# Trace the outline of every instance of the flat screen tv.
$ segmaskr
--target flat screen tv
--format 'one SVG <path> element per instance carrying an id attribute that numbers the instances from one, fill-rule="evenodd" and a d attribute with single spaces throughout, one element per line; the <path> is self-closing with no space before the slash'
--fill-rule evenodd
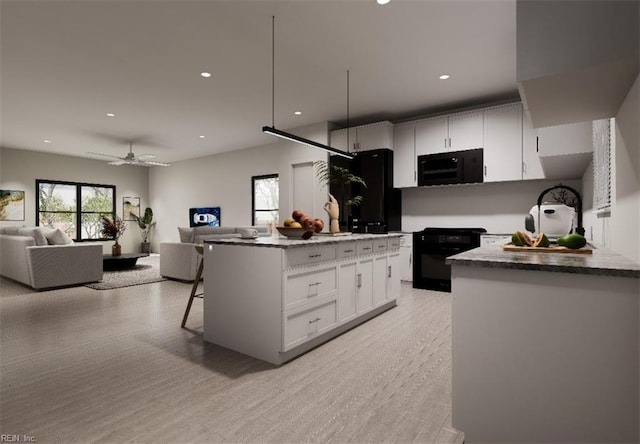
<path id="1" fill-rule="evenodd" d="M 220 213 L 220 207 L 200 207 L 196 208 L 189 208 L 189 215 L 190 227 L 205 226 L 220 226 Z"/>

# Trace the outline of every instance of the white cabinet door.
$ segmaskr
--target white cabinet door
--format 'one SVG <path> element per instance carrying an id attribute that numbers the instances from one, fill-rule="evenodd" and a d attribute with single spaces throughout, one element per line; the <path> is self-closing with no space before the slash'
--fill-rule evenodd
<path id="1" fill-rule="evenodd" d="M 387 261 L 387 282 L 386 295 L 387 299 L 394 299 L 399 297 L 401 292 L 401 255 L 398 251 L 398 253 L 392 254 L 389 255 Z"/>
<path id="2" fill-rule="evenodd" d="M 540 160 L 539 153 L 539 149 L 538 130 L 534 128 L 527 112 L 523 112 L 523 172 L 522 176 L 523 180 L 527 180 L 544 179 L 544 174 Z"/>
<path id="3" fill-rule="evenodd" d="M 521 103 L 484 110 L 484 182 L 492 182 L 522 180 L 522 108 Z"/>
<path id="4" fill-rule="evenodd" d="M 357 295 L 357 312 L 361 313 L 370 309 L 373 305 L 373 256 L 359 260 L 357 267 L 356 281 Z"/>
<path id="5" fill-rule="evenodd" d="M 342 322 L 350 319 L 356 316 L 357 312 L 357 266 L 356 261 L 340 264 L 338 268 L 338 305 L 337 309 L 338 313 L 338 322 Z"/>
<path id="6" fill-rule="evenodd" d="M 412 282 L 413 268 L 413 255 L 412 246 L 413 240 L 411 234 L 407 234 L 402 236 L 401 241 L 400 252 L 401 276 L 401 280 L 404 281 Z"/>
<path id="7" fill-rule="evenodd" d="M 386 302 L 387 296 L 387 255 L 375 257 L 373 264 L 373 305 L 374 307 Z"/>
<path id="8" fill-rule="evenodd" d="M 448 151 L 456 151 L 483 148 L 483 112 L 481 111 L 468 112 L 451 115 L 448 119 Z"/>
<path id="9" fill-rule="evenodd" d="M 357 142 L 356 134 L 357 134 L 356 128 L 352 128 L 348 129 L 344 128 L 345 129 L 334 130 L 330 132 L 330 146 L 346 152 L 354 152 Z M 347 139 L 347 134 L 348 136 L 348 142 Z"/>
<path id="10" fill-rule="evenodd" d="M 394 188 L 413 187 L 417 185 L 416 159 L 415 142 L 415 124 L 400 124 L 394 127 Z"/>
<path id="11" fill-rule="evenodd" d="M 438 117 L 430 119 L 423 120 L 415 123 L 415 145 L 416 155 L 432 154 L 447 151 L 448 147 L 448 121 L 447 117 Z"/>
<path id="12" fill-rule="evenodd" d="M 364 151 L 383 148 L 394 149 L 393 132 L 393 123 L 386 121 L 363 126 L 355 127 L 356 133 L 356 151 Z"/>
<path id="13" fill-rule="evenodd" d="M 538 128 L 539 146 L 539 156 L 550 156 L 568 154 L 587 153 L 593 151 L 592 132 L 592 121 L 569 124 L 549 127 Z"/>

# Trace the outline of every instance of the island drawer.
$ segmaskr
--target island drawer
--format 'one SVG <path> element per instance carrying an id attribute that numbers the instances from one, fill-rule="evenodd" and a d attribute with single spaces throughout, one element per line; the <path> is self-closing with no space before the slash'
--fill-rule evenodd
<path id="1" fill-rule="evenodd" d="M 372 250 L 376 253 L 386 253 L 387 249 L 387 240 L 386 238 L 384 239 L 378 239 L 374 240 L 373 245 L 374 250 Z"/>
<path id="2" fill-rule="evenodd" d="M 357 244 L 357 256 L 373 254 L 374 250 L 373 245 L 373 241 L 369 240 L 370 241 L 358 241 Z"/>
<path id="3" fill-rule="evenodd" d="M 286 275 L 285 280 L 285 308 L 288 309 L 294 306 L 302 305 L 311 301 L 318 299 L 318 296 L 324 296 L 331 292 L 335 292 L 337 288 L 336 266 L 329 266 L 329 267 L 314 270 L 302 273 L 298 273 Z"/>
<path id="4" fill-rule="evenodd" d="M 284 321 L 283 351 L 286 351 L 303 343 L 331 329 L 337 323 L 337 307 L 336 300 L 333 299 L 315 307 L 304 311 L 299 311 L 291 314 L 287 314 Z"/>
<path id="5" fill-rule="evenodd" d="M 293 248 L 285 250 L 285 267 L 291 267 L 316 263 L 324 261 L 335 260 L 336 256 L 336 250 L 335 245 L 331 244 L 332 245 L 321 245 L 298 248 Z"/>
<path id="6" fill-rule="evenodd" d="M 338 259 L 353 257 L 356 255 L 356 242 L 342 242 L 337 245 L 337 255 Z"/>
<path id="7" fill-rule="evenodd" d="M 394 237 L 392 238 L 388 238 L 388 250 L 391 251 L 398 250 L 400 247 L 401 239 L 403 238 L 399 237 Z"/>

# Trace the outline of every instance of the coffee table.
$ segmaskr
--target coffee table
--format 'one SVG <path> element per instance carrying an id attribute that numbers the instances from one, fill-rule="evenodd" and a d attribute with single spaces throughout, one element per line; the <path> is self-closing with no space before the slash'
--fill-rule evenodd
<path id="1" fill-rule="evenodd" d="M 143 257 L 147 257 L 150 255 L 147 253 L 126 253 L 119 256 L 113 256 L 109 254 L 103 255 L 103 271 L 110 271 L 127 269 L 135 267 L 136 263 L 138 259 Z"/>

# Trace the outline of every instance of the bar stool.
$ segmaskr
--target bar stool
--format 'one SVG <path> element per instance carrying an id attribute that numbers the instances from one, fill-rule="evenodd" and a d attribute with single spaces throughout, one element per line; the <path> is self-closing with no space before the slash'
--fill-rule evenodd
<path id="1" fill-rule="evenodd" d="M 197 293 L 197 289 L 203 272 L 204 259 L 203 254 L 203 245 L 196 245 L 195 248 L 200 256 L 198 268 L 192 288 L 188 303 L 184 314 L 182 322 L 181 327 L 184 328 L 187 321 L 192 304 L 194 298 L 203 298 L 203 293 Z"/>

